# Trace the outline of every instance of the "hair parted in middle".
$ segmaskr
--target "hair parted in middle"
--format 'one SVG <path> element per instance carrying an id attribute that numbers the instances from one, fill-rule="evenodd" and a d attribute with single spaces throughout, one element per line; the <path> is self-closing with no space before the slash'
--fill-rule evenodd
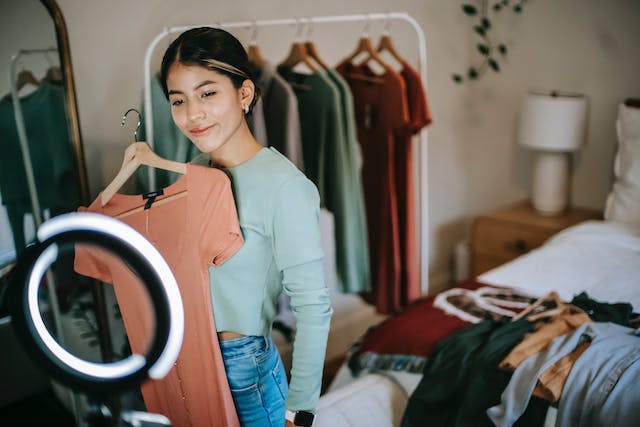
<path id="1" fill-rule="evenodd" d="M 260 95 L 260 91 L 253 76 L 253 67 L 242 44 L 230 33 L 222 29 L 210 27 L 198 27 L 186 31 L 179 35 L 169 46 L 165 52 L 161 64 L 160 77 L 164 95 L 168 98 L 167 78 L 170 67 L 175 63 L 187 65 L 197 65 L 217 72 L 230 78 L 234 87 L 240 88 L 245 80 L 251 80 L 255 87 L 253 100 L 249 106 L 249 112 L 251 112 Z"/>

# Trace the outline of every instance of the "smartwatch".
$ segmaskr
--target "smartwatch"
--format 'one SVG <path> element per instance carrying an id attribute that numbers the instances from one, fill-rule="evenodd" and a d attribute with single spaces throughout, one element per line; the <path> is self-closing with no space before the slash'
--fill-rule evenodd
<path id="1" fill-rule="evenodd" d="M 315 416 L 313 412 L 305 411 L 301 410 L 295 411 L 286 410 L 285 416 L 286 420 L 291 421 L 294 425 L 304 427 L 311 427 Z"/>

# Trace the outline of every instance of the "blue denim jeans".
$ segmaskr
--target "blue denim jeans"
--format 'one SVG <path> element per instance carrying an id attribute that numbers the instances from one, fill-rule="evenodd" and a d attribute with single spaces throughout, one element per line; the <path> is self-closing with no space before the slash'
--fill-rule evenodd
<path id="1" fill-rule="evenodd" d="M 287 377 L 277 349 L 270 337 L 254 336 L 248 336 L 219 342 L 228 380 L 241 425 L 245 427 L 283 427 L 285 420 L 285 401 L 288 391 Z"/>

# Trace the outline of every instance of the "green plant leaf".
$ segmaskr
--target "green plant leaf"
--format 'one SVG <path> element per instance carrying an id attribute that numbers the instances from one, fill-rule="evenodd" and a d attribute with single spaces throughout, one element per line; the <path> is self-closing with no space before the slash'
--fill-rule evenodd
<path id="1" fill-rule="evenodd" d="M 459 74 L 452 74 L 452 80 L 456 83 L 461 83 L 463 81 L 463 77 Z"/>
<path id="2" fill-rule="evenodd" d="M 520 13 L 522 10 L 522 6 L 518 4 L 513 7 L 513 11 L 516 13 Z"/>
<path id="3" fill-rule="evenodd" d="M 477 79 L 478 75 L 478 72 L 475 67 L 471 67 L 468 72 L 468 75 L 469 79 L 473 80 Z"/>
<path id="4" fill-rule="evenodd" d="M 490 50 L 488 46 L 484 44 L 480 43 L 478 45 L 477 43 L 477 48 L 480 53 L 485 56 L 488 56 L 490 52 Z"/>
<path id="5" fill-rule="evenodd" d="M 484 37 L 485 35 L 486 37 L 486 32 L 484 27 L 480 26 L 474 26 L 474 30 L 480 35 Z"/>
<path id="6" fill-rule="evenodd" d="M 485 17 L 483 17 L 481 21 L 481 24 L 483 28 L 487 29 L 487 30 L 491 28 L 491 23 L 489 19 Z"/>
<path id="7" fill-rule="evenodd" d="M 502 9 L 502 5 L 500 4 L 494 4 L 492 8 L 493 8 L 493 10 L 497 12 L 501 10 Z"/>
<path id="8" fill-rule="evenodd" d="M 497 61 L 492 58 L 489 58 L 488 60 L 488 64 L 495 72 L 499 72 L 500 70 L 499 63 L 498 65 Z"/>
<path id="9" fill-rule="evenodd" d="M 498 48 L 499 53 L 503 55 L 504 57 L 507 53 L 507 49 L 506 45 L 502 44 L 500 44 L 499 43 Z"/>
<path id="10" fill-rule="evenodd" d="M 475 6 L 468 4 L 463 4 L 462 7 L 464 13 L 470 16 L 474 16 L 477 15 L 477 9 Z"/>

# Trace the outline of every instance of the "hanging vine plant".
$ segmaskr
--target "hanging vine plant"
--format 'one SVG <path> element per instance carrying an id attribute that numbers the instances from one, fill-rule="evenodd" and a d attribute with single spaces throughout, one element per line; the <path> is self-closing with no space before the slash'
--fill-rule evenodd
<path id="1" fill-rule="evenodd" d="M 507 48 L 505 44 L 494 41 L 490 36 L 493 27 L 489 15 L 489 0 L 481 0 L 480 9 L 475 5 L 466 3 L 462 5 L 463 12 L 468 16 L 474 18 L 474 24 L 473 29 L 479 40 L 476 46 L 477 50 L 480 55 L 480 59 L 477 64 L 471 66 L 465 74 L 456 73 L 452 74 L 452 79 L 457 83 L 461 83 L 467 80 L 477 80 L 489 68 L 496 72 L 500 71 L 499 60 L 503 58 L 507 55 Z M 492 12 L 498 13 L 506 9 L 510 9 L 515 13 L 521 13 L 527 0 L 493 0 L 491 7 Z"/>

